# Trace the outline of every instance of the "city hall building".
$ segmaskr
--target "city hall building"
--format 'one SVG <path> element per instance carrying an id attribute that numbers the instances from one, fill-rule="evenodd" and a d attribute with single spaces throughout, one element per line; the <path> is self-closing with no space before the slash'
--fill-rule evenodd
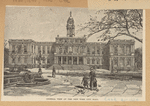
<path id="1" fill-rule="evenodd" d="M 17 66 L 26 66 L 31 68 L 35 68 L 38 67 L 39 63 L 38 64 L 37 58 L 41 52 L 42 57 L 46 58 L 42 61 L 42 67 L 48 68 L 54 65 L 54 64 L 62 67 L 63 69 L 67 67 L 76 67 L 76 69 L 83 69 L 85 65 L 86 66 L 92 67 L 100 69 L 107 69 L 111 71 L 114 70 L 133 70 L 134 68 L 134 40 L 111 40 L 107 43 L 93 42 L 87 42 L 87 41 L 86 37 L 75 37 L 75 29 L 74 20 L 70 12 L 70 17 L 68 18 L 66 27 L 67 31 L 66 37 L 62 37 L 58 35 L 55 39 L 55 42 L 37 42 L 33 40 L 29 39 L 10 39 L 9 42 L 9 65 L 10 67 Z"/>

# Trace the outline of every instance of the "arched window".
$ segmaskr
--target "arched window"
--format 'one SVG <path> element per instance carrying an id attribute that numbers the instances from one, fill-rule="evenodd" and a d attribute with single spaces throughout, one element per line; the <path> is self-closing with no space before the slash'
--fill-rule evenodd
<path id="1" fill-rule="evenodd" d="M 90 64 L 90 59 L 88 58 L 87 60 L 87 64 Z"/>
<path id="2" fill-rule="evenodd" d="M 124 54 L 124 45 L 120 45 L 120 50 L 119 48 L 120 54 Z"/>
<path id="3" fill-rule="evenodd" d="M 12 53 L 15 53 L 15 45 L 12 45 Z"/>
<path id="4" fill-rule="evenodd" d="M 128 56 L 131 52 L 131 45 L 127 45 L 126 48 L 126 52 Z"/>
<path id="5" fill-rule="evenodd" d="M 62 47 L 60 45 L 59 50 L 59 54 L 63 53 L 62 52 Z"/>
<path id="6" fill-rule="evenodd" d="M 130 66 L 131 64 L 131 58 L 127 58 L 127 66 Z"/>
<path id="7" fill-rule="evenodd" d="M 21 57 L 19 55 L 18 59 L 18 63 L 22 62 L 21 61 Z"/>
<path id="8" fill-rule="evenodd" d="M 24 63 L 27 63 L 27 58 L 29 57 L 25 56 L 24 59 Z"/>
<path id="9" fill-rule="evenodd" d="M 95 59 L 93 58 L 92 60 L 92 64 L 95 64 Z"/>
<path id="10" fill-rule="evenodd" d="M 100 64 L 100 59 L 97 59 L 97 64 Z"/>
<path id="11" fill-rule="evenodd" d="M 90 49 L 87 45 L 87 54 L 90 54 Z"/>
<path id="12" fill-rule="evenodd" d="M 113 64 L 117 66 L 118 66 L 118 59 L 119 58 L 115 57 L 114 57 L 113 61 L 114 59 Z"/>
<path id="13" fill-rule="evenodd" d="M 38 47 L 38 53 L 42 52 L 41 51 L 41 47 L 39 45 Z"/>
<path id="14" fill-rule="evenodd" d="M 97 46 L 97 54 L 100 54 L 100 46 Z"/>
<path id="15" fill-rule="evenodd" d="M 117 55 L 118 55 L 118 45 L 114 45 L 114 54 Z"/>
<path id="16" fill-rule="evenodd" d="M 121 56 L 120 60 L 119 64 L 120 62 L 120 67 L 124 67 L 124 57 L 122 57 Z"/>
<path id="17" fill-rule="evenodd" d="M 43 54 L 45 54 L 45 46 L 43 46 Z"/>
<path id="18" fill-rule="evenodd" d="M 28 46 L 24 45 L 24 54 L 28 53 L 27 52 L 27 47 Z"/>
<path id="19" fill-rule="evenodd" d="M 20 45 L 18 45 L 18 54 L 22 54 L 21 53 L 22 46 Z"/>
<path id="20" fill-rule="evenodd" d="M 95 54 L 95 47 L 93 45 L 92 50 L 92 54 Z"/>

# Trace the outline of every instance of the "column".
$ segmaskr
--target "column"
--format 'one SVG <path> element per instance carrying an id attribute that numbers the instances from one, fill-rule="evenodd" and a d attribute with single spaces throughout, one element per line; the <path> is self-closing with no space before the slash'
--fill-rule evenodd
<path id="1" fill-rule="evenodd" d="M 85 54 L 87 54 L 87 46 L 85 46 L 84 51 Z"/>
<path id="2" fill-rule="evenodd" d="M 117 66 L 118 68 L 119 64 L 120 57 L 118 57 L 118 64 L 117 62 L 118 66 Z"/>
<path id="3" fill-rule="evenodd" d="M 92 64 L 92 58 L 90 56 L 90 64 Z"/>
<path id="4" fill-rule="evenodd" d="M 9 51 L 12 51 L 12 46 L 9 42 Z"/>
<path id="5" fill-rule="evenodd" d="M 111 57 L 109 60 L 110 66 L 109 64 L 109 69 L 112 74 L 113 73 L 112 64 L 113 66 L 112 61 L 113 61 Z"/>
<path id="6" fill-rule="evenodd" d="M 45 57 L 45 64 L 47 64 L 47 57 Z"/>
<path id="7" fill-rule="evenodd" d="M 41 45 L 41 54 L 43 54 L 42 47 Z"/>
<path id="8" fill-rule="evenodd" d="M 73 55 L 72 57 L 72 66 L 73 64 Z"/>
<path id="9" fill-rule="evenodd" d="M 103 50 L 101 46 L 100 47 L 100 56 L 104 55 L 102 53 Z"/>
<path id="10" fill-rule="evenodd" d="M 132 66 L 134 66 L 134 56 L 132 59 Z"/>
<path id="11" fill-rule="evenodd" d="M 77 57 L 77 66 L 79 63 L 79 57 Z"/>
<path id="12" fill-rule="evenodd" d="M 57 61 L 56 63 L 57 60 L 55 56 L 54 58 L 54 62 L 56 65 Z"/>
<path id="13" fill-rule="evenodd" d="M 135 49 L 133 44 L 132 46 L 131 44 L 132 49 L 132 53 L 134 53 L 134 49 Z"/>
<path id="14" fill-rule="evenodd" d="M 118 51 L 118 55 L 120 55 L 120 45 L 116 45 L 119 47 L 117 47 Z"/>
<path id="15" fill-rule="evenodd" d="M 47 54 L 47 46 L 45 46 L 45 54 Z"/>
<path id="16" fill-rule="evenodd" d="M 34 48 L 34 44 L 33 46 L 32 50 L 33 48 L 33 54 L 35 52 Z"/>
<path id="17" fill-rule="evenodd" d="M 68 57 L 66 57 L 66 64 L 68 64 Z"/>
<path id="18" fill-rule="evenodd" d="M 126 64 L 127 64 L 126 60 L 126 56 L 124 59 L 124 66 L 126 69 Z"/>
<path id="19" fill-rule="evenodd" d="M 63 57 L 61 55 L 61 64 L 63 64 Z"/>
<path id="20" fill-rule="evenodd" d="M 84 56 L 83 59 L 84 63 L 82 64 L 87 64 L 86 59 Z"/>
<path id="21" fill-rule="evenodd" d="M 30 46 L 31 45 L 27 44 L 27 53 L 30 53 Z"/>
<path id="22" fill-rule="evenodd" d="M 124 53 L 126 56 L 126 45 L 124 45 Z"/>
<path id="23" fill-rule="evenodd" d="M 97 46 L 95 44 L 95 54 L 97 54 Z"/>

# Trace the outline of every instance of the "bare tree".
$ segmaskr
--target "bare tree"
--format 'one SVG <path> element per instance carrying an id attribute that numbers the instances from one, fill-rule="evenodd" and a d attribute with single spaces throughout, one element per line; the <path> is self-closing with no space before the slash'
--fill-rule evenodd
<path id="1" fill-rule="evenodd" d="M 94 34 L 97 33 L 102 32 L 102 36 L 101 34 L 98 38 L 98 42 L 100 40 L 104 41 L 116 38 L 116 37 L 124 35 L 127 36 L 131 37 L 137 40 L 142 43 L 142 39 L 140 39 L 135 35 L 141 30 L 142 32 L 143 26 L 143 10 L 131 9 L 133 10 L 104 10 L 104 12 L 105 16 L 100 20 L 102 21 L 98 21 L 97 18 L 90 18 L 90 20 L 89 22 L 84 24 L 78 31 L 83 31 L 81 30 L 89 29 L 89 34 L 85 37 L 88 38 Z M 97 11 L 97 14 L 101 13 L 102 10 L 98 10 L 100 11 Z"/>

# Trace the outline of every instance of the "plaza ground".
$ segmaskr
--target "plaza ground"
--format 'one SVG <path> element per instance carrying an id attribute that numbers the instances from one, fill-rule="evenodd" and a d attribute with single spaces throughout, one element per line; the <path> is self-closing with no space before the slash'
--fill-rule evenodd
<path id="1" fill-rule="evenodd" d="M 140 80 L 121 80 L 105 78 L 97 77 L 98 89 L 100 91 L 92 91 L 88 89 L 83 90 L 81 87 L 83 87 L 82 86 L 81 82 L 83 77 L 81 76 L 72 76 L 60 75 L 56 75 L 56 78 L 52 78 L 51 70 L 48 70 L 42 69 L 43 73 L 43 77 L 50 80 L 51 83 L 47 85 L 31 87 L 9 87 L 5 89 L 4 90 L 4 95 L 7 96 L 38 96 L 57 97 L 142 97 L 142 81 Z M 32 72 L 36 72 L 39 70 L 37 69 L 31 69 Z M 107 71 L 102 71 L 103 73 L 107 73 Z M 58 70 L 57 71 L 57 73 L 60 73 Z M 65 70 L 64 73 L 66 73 Z M 87 73 L 89 72 L 88 70 Z"/>

